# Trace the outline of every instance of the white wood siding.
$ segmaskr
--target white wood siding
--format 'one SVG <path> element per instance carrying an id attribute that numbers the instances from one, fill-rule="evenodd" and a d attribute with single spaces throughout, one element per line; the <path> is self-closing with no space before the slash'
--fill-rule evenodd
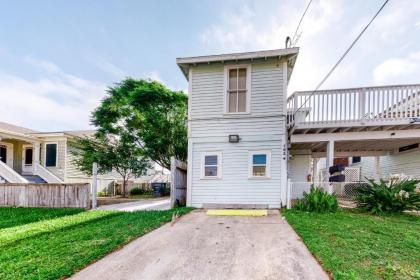
<path id="1" fill-rule="evenodd" d="M 190 132 L 189 139 L 189 159 L 193 162 L 189 166 L 190 177 L 189 190 L 189 205 L 201 207 L 205 204 L 254 204 L 266 205 L 271 208 L 276 208 L 280 207 L 283 194 L 282 183 L 285 185 L 286 178 L 282 180 L 281 163 L 285 158 L 282 152 L 284 138 L 286 132 L 285 115 L 285 109 L 286 94 L 284 90 L 284 80 L 283 63 L 276 60 L 262 60 L 251 63 L 251 108 L 249 114 L 234 115 L 224 114 L 224 68 L 225 64 L 200 65 L 191 68 L 190 83 L 189 128 Z M 271 150 L 271 179 L 248 179 L 248 152 L 254 150 Z M 222 179 L 200 179 L 201 153 L 210 151 L 217 151 L 222 153 Z M 228 143 L 228 134 L 239 134 L 241 139 L 239 143 Z"/>
<path id="2" fill-rule="evenodd" d="M 385 178 L 392 174 L 402 174 L 410 175 L 416 178 L 420 179 L 420 153 L 419 149 L 414 151 L 394 154 L 395 155 L 384 156 L 380 157 L 380 174 L 381 178 Z M 362 178 L 373 178 L 374 168 L 374 157 L 363 157 L 361 161 L 361 170 Z"/>
<path id="3" fill-rule="evenodd" d="M 311 155 L 293 155 L 291 160 L 289 162 L 289 177 L 292 182 L 307 182 L 307 175 L 311 173 L 310 170 L 310 163 Z"/>
<path id="4" fill-rule="evenodd" d="M 206 203 L 229 204 L 266 204 L 271 208 L 279 208 L 281 199 L 281 189 L 280 166 L 281 158 L 280 141 L 267 141 L 265 142 L 244 142 L 236 144 L 226 143 L 195 143 L 193 149 L 193 163 L 192 206 L 199 207 Z M 271 179 L 248 179 L 248 152 L 251 150 L 271 150 Z M 222 179 L 200 179 L 201 153 L 215 151 L 222 153 L 222 163 L 221 165 Z"/>
<path id="5" fill-rule="evenodd" d="M 40 160 L 42 165 L 45 166 L 45 160 L 46 144 L 52 144 L 56 143 L 57 145 L 57 159 L 56 166 L 54 167 L 44 167 L 62 180 L 64 181 L 65 175 L 65 169 L 66 147 L 67 145 L 66 140 L 60 140 L 52 139 L 42 143 L 41 154 L 41 158 Z"/>

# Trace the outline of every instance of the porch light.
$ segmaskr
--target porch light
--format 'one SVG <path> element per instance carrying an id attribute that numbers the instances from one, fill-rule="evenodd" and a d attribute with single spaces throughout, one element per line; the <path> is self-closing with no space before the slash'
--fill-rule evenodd
<path id="1" fill-rule="evenodd" d="M 239 135 L 229 135 L 229 142 L 232 143 L 237 143 L 241 140 L 240 139 Z"/>

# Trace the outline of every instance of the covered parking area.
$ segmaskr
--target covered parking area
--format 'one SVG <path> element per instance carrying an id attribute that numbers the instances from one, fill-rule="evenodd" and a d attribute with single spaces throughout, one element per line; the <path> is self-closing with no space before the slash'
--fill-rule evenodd
<path id="1" fill-rule="evenodd" d="M 297 131 L 289 137 L 291 142 L 289 169 L 289 178 L 295 196 L 299 196 L 303 191 L 307 191 L 311 184 L 319 185 L 330 191 L 347 196 L 351 195 L 350 183 L 361 182 L 371 179 L 377 181 L 381 179 L 388 179 L 390 174 L 402 174 L 414 177 L 420 177 L 420 128 L 416 124 L 409 127 L 400 127 L 391 129 L 368 127 L 356 127 L 351 130 L 344 131 L 340 129 L 327 129 L 313 133 L 305 133 Z M 345 169 L 342 173 L 345 178 L 343 182 L 330 182 L 329 168 L 338 164 L 345 164 Z"/>

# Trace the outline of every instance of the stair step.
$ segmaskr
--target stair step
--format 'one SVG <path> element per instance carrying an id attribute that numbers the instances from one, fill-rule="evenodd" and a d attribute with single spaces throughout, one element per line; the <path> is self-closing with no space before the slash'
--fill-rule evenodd
<path id="1" fill-rule="evenodd" d="M 37 175 L 22 175 L 22 177 L 23 177 L 31 183 L 47 183 L 46 181 L 39 176 Z"/>

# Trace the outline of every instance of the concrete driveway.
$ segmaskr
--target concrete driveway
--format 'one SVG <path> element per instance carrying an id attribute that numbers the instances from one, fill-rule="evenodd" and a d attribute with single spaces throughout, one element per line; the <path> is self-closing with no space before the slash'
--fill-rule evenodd
<path id="1" fill-rule="evenodd" d="M 168 224 L 130 243 L 121 249 L 109 255 L 76 274 L 72 279 L 242 279 L 328 279 L 327 275 L 306 248 L 297 235 L 277 211 L 273 211 L 266 217 L 221 217 L 207 216 L 205 211 L 195 211 L 183 217 L 173 225 Z"/>
<path id="2" fill-rule="evenodd" d="M 122 203 L 118 203 L 109 205 L 105 205 L 97 207 L 96 210 L 114 210 L 125 211 L 129 212 L 141 210 L 161 210 L 170 209 L 170 198 L 164 198 L 146 199 L 135 201 Z"/>

